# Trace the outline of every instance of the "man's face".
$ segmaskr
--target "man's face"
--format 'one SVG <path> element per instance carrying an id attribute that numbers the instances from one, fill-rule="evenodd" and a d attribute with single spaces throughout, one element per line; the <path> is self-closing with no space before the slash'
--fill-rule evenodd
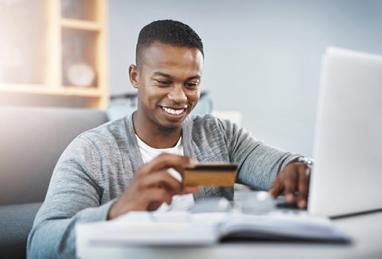
<path id="1" fill-rule="evenodd" d="M 186 117 L 197 104 L 200 94 L 200 85 L 203 63 L 203 57 L 200 51 L 196 48 L 178 47 L 163 43 L 155 42 L 141 51 L 139 67 L 130 66 L 130 78 L 133 84 L 138 90 L 138 112 L 144 119 L 145 126 L 156 126 L 166 129 L 172 129 L 181 127 L 182 123 Z"/>

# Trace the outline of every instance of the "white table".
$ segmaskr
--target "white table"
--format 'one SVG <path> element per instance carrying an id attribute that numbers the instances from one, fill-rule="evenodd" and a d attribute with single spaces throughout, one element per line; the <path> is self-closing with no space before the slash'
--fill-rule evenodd
<path id="1" fill-rule="evenodd" d="M 373 213 L 334 220 L 334 224 L 350 236 L 353 240 L 352 244 L 344 245 L 329 244 L 295 243 L 262 242 L 238 243 L 226 243 L 205 247 L 109 247 L 92 247 L 91 249 L 83 250 L 80 255 L 81 258 L 132 258 L 137 259 L 142 258 L 147 259 L 154 258 L 158 259 L 163 258 L 179 258 L 183 259 L 194 258 L 232 258 L 236 259 L 257 258 L 317 258 L 321 259 L 342 258 L 382 258 L 382 211 Z"/>

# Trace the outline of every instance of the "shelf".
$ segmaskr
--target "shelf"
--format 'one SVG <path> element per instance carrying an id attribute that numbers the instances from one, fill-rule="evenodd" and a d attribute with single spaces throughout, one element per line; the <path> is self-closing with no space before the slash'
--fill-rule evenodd
<path id="1" fill-rule="evenodd" d="M 65 28 L 76 29 L 82 30 L 99 31 L 103 29 L 103 26 L 98 22 L 86 21 L 71 19 L 61 19 L 61 26 Z"/>
<path id="2" fill-rule="evenodd" d="M 101 16 L 99 11 L 102 11 L 101 6 L 101 4 L 99 0 L 59 0 L 61 9 L 61 16 L 65 18 L 92 21 L 99 20 L 100 16 Z"/>
<path id="3" fill-rule="evenodd" d="M 0 66 L 0 106 L 5 105 L 84 107 L 103 109 L 107 107 L 109 99 L 109 93 L 107 76 L 106 15 L 106 0 L 37 0 L 33 1 L 23 0 L 17 4 L 6 5 L 5 10 L 0 17 L 0 35 L 7 35 L 0 42 L 0 52 L 5 53 L 1 55 Z M 0 2 L 0 14 L 2 8 Z M 12 0 L 7 2 L 17 2 Z"/>
<path id="4" fill-rule="evenodd" d="M 0 93 L 10 93 L 33 94 L 46 95 L 67 96 L 90 97 L 100 97 L 103 93 L 98 89 L 91 88 L 85 89 L 87 88 L 79 89 L 78 87 L 62 86 L 53 87 L 42 85 L 34 85 L 4 84 L 0 84 Z"/>

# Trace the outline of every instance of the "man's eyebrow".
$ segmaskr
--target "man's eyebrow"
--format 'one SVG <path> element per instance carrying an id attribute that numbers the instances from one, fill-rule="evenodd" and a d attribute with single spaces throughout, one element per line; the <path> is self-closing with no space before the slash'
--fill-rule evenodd
<path id="1" fill-rule="evenodd" d="M 153 76 L 161 76 L 169 78 L 172 78 L 171 75 L 165 73 L 159 72 L 154 72 Z"/>
<path id="2" fill-rule="evenodd" d="M 195 79 L 199 79 L 202 77 L 200 75 L 197 75 L 187 78 L 186 82 L 187 81 Z"/>
<path id="3" fill-rule="evenodd" d="M 168 74 L 161 72 L 154 72 L 153 75 L 153 77 L 158 76 L 162 76 L 167 78 L 172 79 L 172 76 Z M 202 77 L 199 75 L 194 75 L 196 76 L 192 76 L 186 79 L 186 81 L 192 80 L 195 79 L 199 79 Z"/>

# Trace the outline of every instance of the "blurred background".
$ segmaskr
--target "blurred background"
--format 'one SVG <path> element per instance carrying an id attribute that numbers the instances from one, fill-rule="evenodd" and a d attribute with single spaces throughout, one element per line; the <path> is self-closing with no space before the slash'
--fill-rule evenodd
<path id="1" fill-rule="evenodd" d="M 321 58 L 327 46 L 334 46 L 382 54 L 382 0 L 326 0 L 322 1 L 296 0 L 198 0 L 188 1 L 164 0 L 158 1 L 150 0 L 0 0 L 0 105 L 64 106 L 69 107 L 87 107 L 106 110 L 110 107 L 110 96 L 119 96 L 130 98 L 135 93 L 128 80 L 127 68 L 135 59 L 135 46 L 139 30 L 145 25 L 157 19 L 175 19 L 190 25 L 202 38 L 205 48 L 205 66 L 202 87 L 208 94 L 213 111 L 232 115 L 257 138 L 269 144 L 288 150 L 308 155 L 312 155 L 316 109 L 320 76 Z"/>

